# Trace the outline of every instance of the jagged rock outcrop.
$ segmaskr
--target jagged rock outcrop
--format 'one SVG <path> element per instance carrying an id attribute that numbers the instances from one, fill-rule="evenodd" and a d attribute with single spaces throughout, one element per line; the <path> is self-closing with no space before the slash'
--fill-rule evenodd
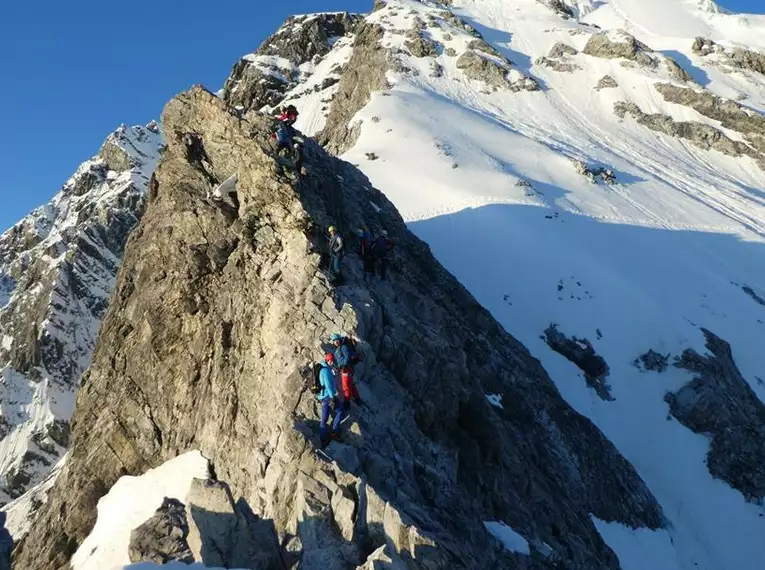
<path id="1" fill-rule="evenodd" d="M 164 564 L 171 561 L 179 561 L 187 563 L 195 562 L 187 541 L 189 530 L 186 514 L 186 507 L 178 500 L 165 498 L 161 506 L 150 519 L 131 531 L 129 547 L 129 555 L 131 562 L 154 562 L 158 564 Z"/>
<path id="2" fill-rule="evenodd" d="M 246 56 L 236 64 L 224 87 L 223 97 L 231 106 L 241 108 L 245 112 L 251 109 L 258 110 L 265 106 L 275 106 L 283 101 L 287 92 L 305 78 L 306 70 L 300 69 L 303 64 L 316 63 L 329 53 L 334 42 L 341 37 L 352 36 L 363 20 L 362 16 L 344 12 L 332 14 L 317 14 L 306 16 L 296 16 L 289 18 L 277 32 L 266 40 L 253 54 Z"/>
<path id="3" fill-rule="evenodd" d="M 557 42 L 551 49 L 547 57 L 540 57 L 534 63 L 545 66 L 559 72 L 565 72 L 570 73 L 582 68 L 577 65 L 565 60 L 570 56 L 578 54 L 578 51 L 574 48 L 561 42 Z"/>
<path id="4" fill-rule="evenodd" d="M 353 116 L 369 102 L 372 92 L 388 88 L 386 73 L 389 67 L 391 55 L 380 43 L 385 31 L 381 26 L 364 22 L 358 29 L 353 45 L 353 54 L 340 81 L 324 127 L 316 136 L 318 142 L 333 154 L 342 154 L 354 144 L 360 133 L 358 124 L 349 124 Z"/>
<path id="5" fill-rule="evenodd" d="M 699 90 L 668 84 L 660 83 L 655 85 L 656 89 L 663 97 L 668 102 L 690 107 L 706 117 L 719 121 L 723 127 L 739 132 L 759 151 L 765 153 L 765 116 L 764 116 L 733 101 L 719 97 L 706 90 Z"/>
<path id="6" fill-rule="evenodd" d="M 711 474 L 739 490 L 749 501 L 761 501 L 765 494 L 765 407 L 738 370 L 729 344 L 706 329 L 702 329 L 706 339 L 706 346 L 711 354 L 705 357 L 690 349 L 686 350 L 675 362 L 675 366 L 692 372 L 695 378 L 675 393 L 668 393 L 665 398 L 670 407 L 670 413 L 684 425 L 696 433 L 707 435 L 711 439 L 707 460 L 707 466 Z"/>
<path id="7" fill-rule="evenodd" d="M 407 32 L 407 38 L 405 45 L 412 55 L 419 58 L 428 57 L 437 57 L 443 49 L 443 45 L 431 38 L 425 36 L 423 29 L 424 25 L 420 20 L 416 20 L 419 25 L 412 28 Z"/>
<path id="8" fill-rule="evenodd" d="M 623 59 L 634 62 L 642 67 L 655 70 L 659 68 L 659 64 L 663 62 L 670 77 L 682 82 L 693 82 L 693 78 L 683 67 L 670 57 L 656 52 L 630 34 L 623 30 L 612 30 L 598 33 L 591 37 L 583 50 L 584 54 L 605 59 Z"/>
<path id="9" fill-rule="evenodd" d="M 618 83 L 614 78 L 609 75 L 606 75 L 599 80 L 594 89 L 599 91 L 605 89 L 615 88 L 620 87 Z"/>
<path id="10" fill-rule="evenodd" d="M 512 62 L 503 56 L 480 49 L 468 49 L 457 59 L 456 66 L 470 79 L 480 81 L 495 89 L 504 88 L 515 92 L 522 91 L 536 91 L 540 89 L 538 83 L 533 79 L 524 75 L 512 66 Z"/>
<path id="11" fill-rule="evenodd" d="M 583 51 L 584 54 L 605 59 L 624 59 L 633 61 L 644 67 L 654 68 L 658 67 L 658 59 L 653 50 L 630 34 L 622 30 L 614 30 L 601 32 L 592 36 L 588 41 Z"/>
<path id="12" fill-rule="evenodd" d="M 235 504 L 229 486 L 222 482 L 208 479 L 194 479 L 186 497 L 186 519 L 188 523 L 188 545 L 194 559 L 209 567 L 244 568 L 255 570 L 281 570 L 283 566 L 278 548 L 277 537 L 273 526 L 258 520 L 250 513 Z"/>
<path id="13" fill-rule="evenodd" d="M 377 559 L 403 560 L 409 569 L 508 568 L 519 555 L 505 555 L 483 525 L 483 520 L 502 520 L 535 544 L 546 543 L 565 567 L 590 570 L 619 568 L 618 560 L 597 532 L 590 517 L 657 529 L 664 522 L 661 509 L 632 467 L 588 420 L 568 407 L 539 363 L 485 311 L 408 230 L 392 204 L 354 167 L 331 157 L 310 141 L 305 145 L 309 176 L 295 184 L 280 175 L 263 135 L 271 126 L 271 119 L 252 113 L 239 120 L 218 98 L 198 87 L 168 103 L 162 118 L 169 146 L 151 184 L 149 205 L 138 229 L 132 234 L 92 364 L 79 391 L 69 458 L 34 526 L 15 551 L 16 570 L 51 570 L 63 566 L 94 523 L 96 502 L 122 474 L 137 474 L 183 451 L 200 448 L 237 499 L 277 532 L 283 560 L 304 569 L 374 567 Z M 314 453 L 318 412 L 308 370 L 330 333 L 340 329 L 358 336 L 365 358 L 357 373 L 366 407 L 355 411 L 342 441 L 327 448 L 336 461 L 327 464 Z M 374 232 L 385 228 L 396 243 L 396 269 L 387 281 L 364 285 L 360 265 L 354 255 L 345 260 L 345 285 L 333 289 L 319 273 L 326 226 L 332 223 L 345 230 L 365 224 Z M 211 181 L 187 160 L 182 141 L 173 132 L 199 132 L 217 181 L 237 172 L 240 207 L 236 220 L 203 199 Z M 523 559 L 528 568 L 549 568 L 547 560 L 533 553 Z M 503 395 L 504 409 L 490 406 L 486 393 Z"/>
<path id="14" fill-rule="evenodd" d="M 19 496 L 47 475 L 69 445 L 69 418 L 73 410 L 74 394 L 81 375 L 89 364 L 99 326 L 111 292 L 128 234 L 137 224 L 143 210 L 147 185 L 161 150 L 161 137 L 154 122 L 146 127 L 121 127 L 107 138 L 97 156 L 85 162 L 48 204 L 37 209 L 0 236 L 0 375 L 4 379 L 0 386 L 0 434 L 5 452 L 0 458 L 0 504 Z"/>
<path id="15" fill-rule="evenodd" d="M 720 64 L 733 69 L 742 69 L 765 75 L 765 54 L 741 47 L 730 48 L 726 48 L 718 44 L 709 38 L 697 37 L 694 42 L 691 50 L 698 55 L 705 57 L 712 55 L 718 55 Z"/>
<path id="16" fill-rule="evenodd" d="M 654 349 L 649 349 L 648 351 L 637 358 L 633 363 L 636 366 L 644 370 L 657 372 L 660 373 L 666 371 L 669 365 L 669 360 L 670 354 L 664 355 L 653 350 Z"/>
<path id="17" fill-rule="evenodd" d="M 545 341 L 551 349 L 563 356 L 578 367 L 583 373 L 587 384 L 594 389 L 601 399 L 607 401 L 613 400 L 609 386 L 606 380 L 609 374 L 609 368 L 605 360 L 597 354 L 589 339 L 574 337 L 569 338 L 558 329 L 557 325 L 553 324 L 544 331 Z"/>
<path id="18" fill-rule="evenodd" d="M 757 161 L 761 168 L 765 168 L 765 156 L 745 143 L 731 139 L 720 130 L 712 126 L 703 123 L 690 121 L 676 121 L 669 115 L 657 113 L 653 114 L 644 113 L 637 104 L 621 101 L 614 104 L 614 112 L 619 118 L 624 118 L 628 115 L 632 116 L 638 123 L 652 130 L 677 138 L 684 139 L 705 150 L 715 150 L 734 157 L 748 156 Z"/>
<path id="19" fill-rule="evenodd" d="M 613 170 L 611 169 L 600 166 L 592 166 L 581 160 L 576 159 L 572 159 L 572 164 L 576 172 L 580 175 L 588 179 L 590 182 L 595 183 L 602 182 L 606 184 L 612 184 L 616 183 L 616 176 Z"/>

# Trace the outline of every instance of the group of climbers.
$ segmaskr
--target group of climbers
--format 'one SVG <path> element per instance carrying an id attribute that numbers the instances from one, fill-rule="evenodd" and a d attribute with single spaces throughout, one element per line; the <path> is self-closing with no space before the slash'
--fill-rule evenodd
<path id="1" fill-rule="evenodd" d="M 334 333 L 330 338 L 333 349 L 325 354 L 324 360 L 314 366 L 314 390 L 321 405 L 320 440 L 323 449 L 332 439 L 338 439 L 341 422 L 350 415 L 352 399 L 358 407 L 363 405 L 355 380 L 355 368 L 361 358 L 353 338 Z M 394 246 L 384 229 L 375 239 L 367 228 L 363 227 L 356 231 L 358 251 L 363 263 L 365 281 L 377 276 L 385 280 L 389 256 Z M 288 105 L 278 116 L 277 126 L 272 132 L 272 138 L 276 141 L 277 153 L 287 149 L 292 155 L 296 172 L 304 174 L 302 148 L 303 140 L 294 128 L 298 113 L 294 105 Z M 341 280 L 341 265 L 346 252 L 346 240 L 334 225 L 328 228 L 329 274 L 332 281 L 336 283 Z M 182 139 L 190 162 L 207 173 L 206 163 L 211 162 L 204 149 L 200 135 L 188 132 Z M 239 207 L 236 200 L 238 177 L 236 172 L 216 187 L 213 192 L 208 192 L 208 199 L 219 201 L 229 197 L 234 200 L 235 207 Z M 340 390 L 336 387 L 339 378 Z M 333 420 L 328 427 L 330 416 Z"/>
<path id="2" fill-rule="evenodd" d="M 369 281 L 377 275 L 381 280 L 385 279 L 390 255 L 395 243 L 389 238 L 387 230 L 381 230 L 380 235 L 375 239 L 367 228 L 363 227 L 356 230 L 357 246 L 357 252 L 362 259 L 365 283 Z M 329 258 L 329 276 L 333 283 L 338 283 L 341 279 L 341 264 L 346 252 L 346 242 L 335 226 L 330 226 L 328 230 L 329 236 L 328 244 Z"/>
<path id="3" fill-rule="evenodd" d="M 326 352 L 324 361 L 314 366 L 314 389 L 322 406 L 322 410 L 320 426 L 320 439 L 321 447 L 325 447 L 331 440 L 339 438 L 339 429 L 344 417 L 349 417 L 352 399 L 358 407 L 363 405 L 361 398 L 355 383 L 355 366 L 361 359 L 354 339 L 342 335 L 338 333 L 333 333 L 330 338 L 335 352 Z M 336 384 L 338 374 L 340 378 L 341 389 L 339 393 Z M 329 415 L 333 415 L 331 427 L 328 431 Z M 338 397 L 342 393 L 342 402 Z"/>

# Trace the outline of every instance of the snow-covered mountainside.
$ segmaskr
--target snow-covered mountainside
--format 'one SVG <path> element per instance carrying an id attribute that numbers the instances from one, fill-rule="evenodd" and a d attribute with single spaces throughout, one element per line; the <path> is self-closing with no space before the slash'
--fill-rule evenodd
<path id="1" fill-rule="evenodd" d="M 765 512 L 760 505 L 765 495 L 765 358 L 765 114 L 765 17 L 726 13 L 709 0 L 455 0 L 444 3 L 392 0 L 376 3 L 376 11 L 331 43 L 331 51 L 309 62 L 277 62 L 257 52 L 244 59 L 251 66 L 275 65 L 270 73 L 304 71 L 305 77 L 268 100 L 253 98 L 250 108 L 268 111 L 278 104 L 294 103 L 302 113 L 296 126 L 358 165 L 398 207 L 413 230 L 494 316 L 541 360 L 570 404 L 595 422 L 635 466 L 661 503 L 669 523 L 666 531 L 650 532 L 603 524 L 599 528 L 626 568 L 710 569 L 763 567 Z"/>
<path id="2" fill-rule="evenodd" d="M 6 503 L 43 479 L 66 451 L 69 443 L 69 421 L 74 408 L 76 386 L 89 363 L 102 317 L 107 306 L 128 234 L 136 224 L 144 208 L 147 186 L 159 156 L 161 141 L 158 125 L 153 123 L 145 127 L 121 127 L 107 138 L 98 155 L 85 162 L 49 203 L 35 210 L 0 236 L 0 429 L 0 502 Z"/>

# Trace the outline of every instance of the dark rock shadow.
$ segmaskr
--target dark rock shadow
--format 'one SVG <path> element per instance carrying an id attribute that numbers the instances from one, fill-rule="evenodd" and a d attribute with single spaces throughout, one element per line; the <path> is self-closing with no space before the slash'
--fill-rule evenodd
<path id="1" fill-rule="evenodd" d="M 11 570 L 11 554 L 14 543 L 13 539 L 9 532 L 5 527 L 7 517 L 7 513 L 3 512 L 0 512 L 0 570 Z"/>

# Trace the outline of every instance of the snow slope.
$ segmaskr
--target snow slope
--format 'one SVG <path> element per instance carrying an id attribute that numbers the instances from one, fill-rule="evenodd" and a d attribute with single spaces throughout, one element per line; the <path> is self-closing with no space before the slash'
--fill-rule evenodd
<path id="1" fill-rule="evenodd" d="M 113 286 L 125 242 L 141 213 L 150 176 L 158 159 L 162 142 L 157 124 L 144 127 L 121 127 L 107 138 L 98 156 L 85 162 L 49 203 L 37 209 L 0 236 L 0 503 L 15 498 L 46 477 L 68 446 L 68 421 L 73 411 L 76 387 L 89 362 L 102 317 Z"/>
<path id="2" fill-rule="evenodd" d="M 720 96 L 742 99 L 753 109 L 765 109 L 765 77 L 749 72 L 727 73 L 708 65 L 691 50 L 695 36 L 704 35 L 731 46 L 765 49 L 765 17 L 725 14 L 710 1 L 678 0 L 567 2 L 582 19 L 565 19 L 536 0 L 455 0 L 450 7 L 523 72 L 532 76 L 543 86 L 540 92 L 495 90 L 465 76 L 445 49 L 435 58 L 443 73 L 433 74 L 433 59 L 408 56 L 403 35 L 416 21 L 437 20 L 426 34 L 461 54 L 473 37 L 441 18 L 442 5 L 411 0 L 393 0 L 367 18 L 387 29 L 383 45 L 401 49 L 402 64 L 414 72 L 389 72 L 390 90 L 375 95 L 353 120 L 362 127 L 358 142 L 343 157 L 361 167 L 375 185 L 388 195 L 442 263 L 517 337 L 541 360 L 567 401 L 593 420 L 637 469 L 661 503 L 668 519 L 667 530 L 655 533 L 598 523 L 598 528 L 627 568 L 702 570 L 765 568 L 765 510 L 710 474 L 705 463 L 710 441 L 669 418 L 664 395 L 690 381 L 690 373 L 671 367 L 662 374 L 643 371 L 632 362 L 649 349 L 676 356 L 689 347 L 705 354 L 702 326 L 731 343 L 736 364 L 760 399 L 765 400 L 765 364 L 761 354 L 765 333 L 765 308 L 744 287 L 765 299 L 765 173 L 752 159 L 727 156 L 650 130 L 613 112 L 615 101 L 636 102 L 646 113 L 664 113 L 679 121 L 693 121 L 721 128 L 719 123 L 687 107 L 666 103 L 653 86 L 656 82 L 679 83 L 665 71 L 577 54 L 568 59 L 580 69 L 565 74 L 533 63 L 559 41 L 581 50 L 598 28 L 627 30 L 654 50 L 675 58 L 703 87 Z M 603 401 L 586 384 L 579 369 L 549 348 L 540 335 L 553 322 L 568 336 L 586 337 L 609 365 L 612 401 Z M 593 183 L 576 172 L 571 159 L 615 170 L 617 184 Z M 302 109 L 299 126 L 312 135 L 317 130 L 311 108 Z M 607 73 L 620 87 L 598 91 L 592 88 Z M 723 129 L 732 139 L 741 140 L 741 134 Z"/>
<path id="3" fill-rule="evenodd" d="M 137 477 L 123 476 L 98 503 L 98 518 L 92 531 L 82 543 L 71 559 L 72 570 L 117 570 L 125 566 L 129 568 L 147 568 L 147 565 L 128 566 L 130 562 L 128 551 L 131 531 L 149 519 L 162 504 L 164 498 L 173 498 L 183 502 L 194 478 L 208 479 L 209 475 L 208 461 L 196 450 L 177 457 Z"/>

